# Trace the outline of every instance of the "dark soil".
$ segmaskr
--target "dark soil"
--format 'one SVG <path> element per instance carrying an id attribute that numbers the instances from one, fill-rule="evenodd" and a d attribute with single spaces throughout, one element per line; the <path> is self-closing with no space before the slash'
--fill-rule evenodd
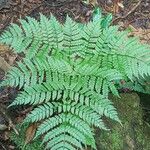
<path id="1" fill-rule="evenodd" d="M 63 23 L 67 15 L 68 15 L 75 20 L 83 23 L 88 22 L 91 18 L 95 7 L 91 4 L 86 4 L 81 0 L 0 0 L 0 33 L 9 26 L 10 23 L 18 23 L 20 18 L 21 20 L 27 16 L 33 17 L 37 19 L 39 18 L 39 12 L 49 17 L 51 13 L 61 22 Z M 101 8 L 104 14 L 113 13 L 114 18 L 113 19 L 113 24 L 117 24 L 121 25 L 124 30 L 129 27 L 133 27 L 135 30 L 144 32 L 144 35 L 146 35 L 145 42 L 150 43 L 150 0 L 143 0 L 139 2 L 139 0 L 98 0 L 96 5 Z M 25 108 L 21 108 L 20 110 L 15 110 L 7 111 L 7 107 L 17 95 L 18 91 L 17 89 L 9 88 L 0 89 L 0 122 L 2 118 L 1 114 L 3 113 L 3 115 L 8 114 L 5 118 L 8 125 L 8 118 L 12 119 L 14 124 L 21 121 L 22 119 L 29 110 Z M 15 145 L 9 141 L 9 134 L 10 130 L 8 128 L 4 131 L 0 131 L 0 150 L 9 150 L 16 149 Z M 9 51 L 1 52 L 0 48 L 0 56 L 4 58 L 8 63 L 11 62 L 10 65 L 14 64 L 17 58 L 14 54 Z M 0 69 L 0 81 L 2 81 L 4 77 L 5 73 Z M 1 112 L 1 107 L 5 107 L 6 109 Z M 141 37 L 141 33 L 140 36 L 138 34 L 137 36 Z"/>

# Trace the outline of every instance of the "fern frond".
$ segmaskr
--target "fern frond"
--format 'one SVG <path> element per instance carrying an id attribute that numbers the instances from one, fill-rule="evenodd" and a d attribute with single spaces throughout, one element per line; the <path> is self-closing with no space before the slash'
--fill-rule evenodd
<path id="1" fill-rule="evenodd" d="M 26 88 L 24 92 L 21 93 L 11 105 L 12 107 L 12 105 L 33 104 L 40 104 L 44 102 L 53 101 L 57 101 L 61 99 L 61 98 L 66 99 L 68 98 L 77 103 L 79 102 L 82 105 L 86 105 L 92 108 L 101 115 L 104 115 L 113 119 L 120 122 L 116 110 L 113 106 L 111 101 L 107 99 L 103 96 L 101 96 L 97 93 L 88 89 L 88 87 L 86 90 L 84 89 L 80 91 L 72 91 L 73 89 L 71 88 L 71 92 L 69 89 L 65 89 L 65 86 L 61 85 L 61 81 L 59 85 L 55 84 L 51 84 L 54 82 L 50 82 L 49 84 L 46 83 L 42 85 L 35 85 L 34 87 L 30 87 Z M 45 106 L 45 110 L 47 113 L 47 110 Z M 38 113 L 35 112 L 36 116 Z M 44 113 L 44 109 L 42 112 Z M 40 115 L 39 117 L 36 118 L 40 118 Z M 31 117 L 32 119 L 34 118 L 32 117 Z"/>
<path id="2" fill-rule="evenodd" d="M 127 54 L 126 52 L 120 51 L 116 51 L 114 50 L 113 52 L 109 51 L 104 53 L 102 50 L 102 52 L 100 51 L 95 55 L 89 59 L 89 58 L 85 61 L 90 61 L 91 64 L 94 64 L 98 62 L 101 68 L 107 67 L 109 69 L 114 69 L 121 73 L 124 77 L 125 79 L 127 78 L 131 80 L 132 81 L 135 77 L 138 78 L 142 77 L 145 78 L 145 76 L 149 76 L 150 72 L 150 68 L 149 61 L 145 60 L 144 61 L 144 57 L 148 57 L 146 56 L 142 56 L 140 59 L 139 57 L 134 55 L 133 57 L 131 54 L 132 52 Z M 148 49 L 147 50 L 148 52 Z"/>
<path id="3" fill-rule="evenodd" d="M 52 15 L 51 18 L 51 19 L 46 18 L 44 15 L 40 14 L 40 24 L 43 37 L 43 40 L 44 44 L 50 45 L 51 48 L 55 48 L 57 49 L 63 46 L 61 46 L 62 44 L 62 35 L 63 37 L 62 31 L 62 27 L 58 22 Z"/>
<path id="4" fill-rule="evenodd" d="M 9 72 L 7 76 L 7 79 L 1 84 L 4 85 L 19 86 L 20 88 L 23 86 L 27 86 L 34 85 L 38 83 L 40 84 L 41 83 L 44 81 L 44 74 L 47 72 L 54 72 L 63 73 L 65 74 L 70 73 L 73 71 L 72 68 L 69 63 L 61 59 L 58 59 L 54 57 L 44 58 L 46 57 L 39 57 L 35 59 L 34 58 L 34 62 L 33 60 L 25 59 L 21 62 L 18 63 L 18 67 L 13 67 Z M 46 59 L 48 60 L 45 60 Z"/>
<path id="5" fill-rule="evenodd" d="M 85 53 L 93 53 L 94 48 L 95 49 L 98 37 L 100 36 L 101 32 L 100 20 L 96 20 L 98 21 L 88 23 L 88 24 L 84 26 L 83 30 L 82 34 L 83 32 L 82 36 L 84 40 L 83 39 L 84 48 L 83 46 L 83 51 L 85 51 Z"/>
<path id="6" fill-rule="evenodd" d="M 102 67 L 105 66 L 105 67 L 117 69 L 118 71 L 125 75 L 130 79 L 132 80 L 135 77 L 139 78 L 139 76 L 149 75 L 150 73 L 149 60 L 144 59 L 150 54 L 149 51 L 149 46 L 147 45 L 139 44 L 137 38 L 128 38 L 127 36 L 127 32 L 125 31 L 120 32 L 118 31 L 118 27 L 114 26 L 104 29 L 102 35 L 98 38 L 95 49 L 97 50 L 94 52 L 101 56 L 99 58 Z"/>
<path id="7" fill-rule="evenodd" d="M 47 103 L 39 106 L 32 111 L 31 112 L 27 117 L 26 116 L 25 122 L 30 122 L 28 121 L 32 122 L 36 122 L 39 121 L 43 119 L 45 119 L 53 115 L 55 111 L 56 111 L 58 106 L 59 106 L 59 103 L 54 103 L 55 102 L 51 103 Z"/>
<path id="8" fill-rule="evenodd" d="M 9 27 L 8 31 L 4 32 L 0 38 L 0 42 L 2 43 L 6 43 L 7 45 L 11 45 L 15 52 L 20 53 L 20 52 L 24 52 L 28 58 L 32 58 L 38 54 L 36 53 L 43 51 L 45 54 L 45 47 L 47 47 L 46 54 L 51 51 L 52 48 L 60 48 L 62 44 L 60 44 L 62 40 L 62 31 L 61 26 L 52 15 L 51 19 L 47 19 L 45 16 L 41 15 L 40 18 L 40 22 L 39 22 L 34 19 L 28 16 L 26 20 L 20 20 L 21 24 L 21 27 L 18 27 L 20 26 L 14 24 L 10 27 Z"/>
<path id="9" fill-rule="evenodd" d="M 81 29 L 79 27 L 78 23 L 74 22 L 72 19 L 67 16 L 66 21 L 63 28 L 63 48 L 66 53 L 66 54 L 70 54 L 68 53 L 73 54 L 75 52 L 76 54 L 79 50 L 80 52 L 82 48 L 82 45 L 83 41 L 82 43 Z"/>
<path id="10" fill-rule="evenodd" d="M 75 147 L 71 146 L 74 145 L 78 148 L 82 149 L 82 146 L 80 142 L 76 139 L 70 136 L 65 134 L 60 134 L 62 135 L 55 137 L 57 138 L 54 138 L 50 141 L 48 143 L 46 147 L 46 148 L 57 149 L 58 149 L 58 147 L 62 149 L 65 148 L 73 150 L 73 149 L 76 150 Z M 63 143 L 66 142 L 66 144 Z M 59 143 L 62 142 L 61 144 Z"/>
<path id="11" fill-rule="evenodd" d="M 12 24 L 9 28 L 9 29 L 4 32 L 1 36 L 0 39 L 0 43 L 5 43 L 3 44 L 11 45 L 11 48 L 14 48 L 17 52 L 20 51 L 21 51 L 20 48 L 21 46 L 21 48 L 25 46 L 22 46 L 22 43 L 24 39 L 24 35 L 23 32 L 19 26 L 15 24 Z"/>
<path id="12" fill-rule="evenodd" d="M 83 145 L 87 145 L 87 143 L 91 143 L 89 144 L 95 149 L 96 146 L 95 145 L 94 139 L 91 139 L 87 133 L 86 135 L 82 133 L 75 128 L 69 125 L 61 124 L 63 125 L 61 125 L 58 127 L 57 127 L 51 131 L 46 134 L 43 139 L 43 142 L 48 142 L 49 140 L 54 138 L 58 136 L 58 137 L 63 134 L 65 133 L 70 135 L 75 139 L 79 141 L 79 142 L 85 144 Z M 74 146 L 78 147 L 78 145 L 76 145 Z M 63 141 L 63 139 L 60 140 Z M 67 142 L 67 139 L 66 140 Z"/>
<path id="13" fill-rule="evenodd" d="M 63 113 L 58 115 L 54 117 L 52 117 L 50 118 L 45 120 L 38 128 L 36 135 L 36 137 L 47 132 L 48 131 L 52 129 L 60 124 L 62 124 L 64 122 L 68 124 L 68 123 L 72 126 L 73 126 L 81 132 L 84 132 L 82 133 L 87 134 L 93 138 L 93 134 L 91 129 L 89 125 L 81 119 L 75 115 L 71 114 L 65 114 Z"/>

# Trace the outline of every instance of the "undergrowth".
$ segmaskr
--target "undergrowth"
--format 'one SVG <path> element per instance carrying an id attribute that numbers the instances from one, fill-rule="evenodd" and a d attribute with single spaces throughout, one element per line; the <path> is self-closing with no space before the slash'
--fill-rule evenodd
<path id="1" fill-rule="evenodd" d="M 35 139 L 37 140 L 31 141 L 32 142 L 26 144 L 26 129 L 28 128 L 28 124 L 22 124 L 24 125 L 18 124 L 16 127 L 16 128 L 19 132 L 19 135 L 18 135 L 13 131 L 11 132 L 10 139 L 16 146 L 17 149 L 20 150 L 41 150 L 45 148 L 42 146 L 41 145 L 41 140 L 39 139 Z"/>

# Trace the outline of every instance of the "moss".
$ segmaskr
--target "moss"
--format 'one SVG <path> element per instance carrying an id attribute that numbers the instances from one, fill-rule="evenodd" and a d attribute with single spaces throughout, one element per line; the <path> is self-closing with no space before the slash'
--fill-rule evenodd
<path id="1" fill-rule="evenodd" d="M 108 131 L 97 131 L 96 134 L 97 139 L 96 139 L 98 147 L 98 150 L 149 150 L 150 148 L 149 140 L 148 139 L 150 138 L 147 132 L 150 128 L 147 127 L 147 130 L 143 121 L 142 114 L 143 113 L 141 108 L 140 105 L 140 101 L 139 96 L 135 93 L 130 93 L 126 94 L 121 94 L 121 98 L 118 98 L 114 96 L 110 96 L 113 101 L 115 105 L 118 110 L 120 118 L 122 122 L 123 126 L 113 122 L 109 122 L 109 126 L 111 130 L 112 131 L 106 132 Z"/>

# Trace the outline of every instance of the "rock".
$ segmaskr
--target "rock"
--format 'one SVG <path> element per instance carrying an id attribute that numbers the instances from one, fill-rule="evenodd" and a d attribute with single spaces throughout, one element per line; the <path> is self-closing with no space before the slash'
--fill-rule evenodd
<path id="1" fill-rule="evenodd" d="M 146 150 L 150 149 L 149 138 L 150 140 L 150 129 L 145 125 L 143 121 L 142 114 L 143 114 L 142 109 L 140 106 L 140 100 L 139 96 L 135 93 L 124 93 L 126 94 L 121 94 L 121 98 L 118 98 L 114 96 L 110 96 L 110 98 L 114 103 L 118 111 L 118 113 L 122 122 L 123 126 L 119 124 L 112 121 L 112 122 L 107 120 L 106 126 L 107 125 L 109 124 L 109 129 L 110 127 L 111 131 L 104 131 L 96 130 L 96 137 L 97 149 L 100 150 Z"/>

